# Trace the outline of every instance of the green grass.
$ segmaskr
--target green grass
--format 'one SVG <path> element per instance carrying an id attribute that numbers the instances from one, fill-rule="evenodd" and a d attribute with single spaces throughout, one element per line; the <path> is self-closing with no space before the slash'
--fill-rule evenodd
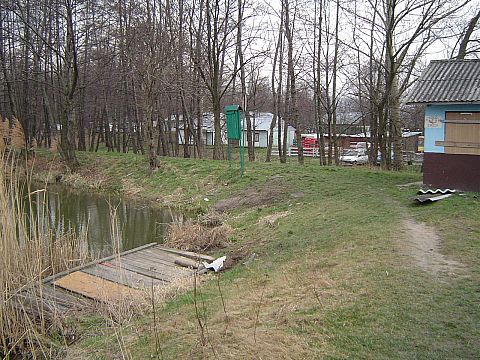
<path id="1" fill-rule="evenodd" d="M 128 186 L 142 189 L 135 195 L 158 204 L 205 211 L 218 200 L 233 196 L 252 188 L 263 189 L 273 182 L 283 189 L 282 196 L 264 206 L 236 208 L 229 216 L 228 223 L 235 228 L 234 244 L 216 253 L 257 252 L 258 258 L 249 268 L 242 265 L 218 275 L 229 321 L 225 317 L 217 282 L 211 279 L 200 288 L 197 301 L 208 326 L 208 344 L 204 347 L 199 345 L 200 334 L 191 291 L 164 304 L 158 313 L 162 352 L 165 359 L 184 358 L 336 358 L 403 359 L 476 358 L 480 357 L 480 293 L 477 288 L 480 281 L 480 202 L 478 194 L 457 195 L 430 205 L 414 206 L 409 199 L 418 188 L 395 186 L 421 180 L 421 174 L 413 170 L 394 172 L 365 168 L 320 167 L 312 160 L 301 166 L 292 161 L 287 164 L 247 162 L 245 177 L 238 177 L 238 170 L 221 161 L 162 158 L 159 171 L 150 174 L 145 157 L 129 154 L 103 153 L 99 154 L 79 153 L 81 177 L 91 171 L 106 180 L 98 190 L 128 192 Z M 400 251 L 403 234 L 402 221 L 407 217 L 434 227 L 442 238 L 441 252 L 449 258 L 465 264 L 465 272 L 455 275 L 435 276 L 421 269 L 411 258 Z M 152 316 L 148 314 L 122 327 L 129 358 L 142 359 L 155 354 L 155 345 Z M 113 350 L 117 341 L 110 330 L 103 328 L 101 338 L 87 336 L 73 348 L 85 358 L 113 358 L 120 354 Z M 260 221 L 263 217 L 280 211 L 290 211 L 290 215 L 269 226 Z M 85 332 L 91 333 L 98 324 L 93 320 Z M 291 193 L 303 193 L 302 197 L 292 197 Z"/>

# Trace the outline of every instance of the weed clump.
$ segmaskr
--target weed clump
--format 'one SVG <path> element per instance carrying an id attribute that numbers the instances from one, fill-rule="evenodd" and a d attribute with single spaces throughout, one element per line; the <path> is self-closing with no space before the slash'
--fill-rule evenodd
<path id="1" fill-rule="evenodd" d="M 165 242 L 166 246 L 188 251 L 199 252 L 203 252 L 218 248 L 222 248 L 226 246 L 229 238 L 233 233 L 233 228 L 227 224 L 223 224 L 223 216 L 216 213 L 209 213 L 200 217 L 195 221 L 189 221 L 182 223 L 176 223 L 170 224 Z"/>

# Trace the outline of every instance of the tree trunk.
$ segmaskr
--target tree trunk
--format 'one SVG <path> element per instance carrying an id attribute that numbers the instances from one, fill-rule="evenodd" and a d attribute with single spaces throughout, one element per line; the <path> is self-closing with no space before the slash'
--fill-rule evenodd
<path id="1" fill-rule="evenodd" d="M 391 97 L 390 107 L 391 109 L 392 136 L 393 144 L 393 170 L 401 170 L 403 167 L 402 142 L 402 131 L 400 115 L 400 97 L 398 89 L 398 83 L 397 74 L 395 73 L 392 80 Z"/>
<path id="2" fill-rule="evenodd" d="M 393 143 L 394 159 L 393 167 L 397 170 L 402 169 L 403 165 L 401 141 L 402 141 L 402 133 L 400 119 L 400 97 L 398 85 L 398 65 L 396 62 L 394 39 L 395 20 L 395 4 L 394 0 L 387 0 L 387 21 L 386 44 L 386 93 L 387 108 L 390 131 L 389 138 L 392 139 L 391 143 Z M 388 149 L 388 154 L 381 154 L 386 158 L 391 159 L 391 148 Z M 390 163 L 386 163 L 387 167 L 390 167 Z"/>
<path id="3" fill-rule="evenodd" d="M 466 30 L 460 43 L 459 49 L 457 54 L 456 59 L 464 59 L 467 53 L 467 50 L 468 44 L 477 24 L 480 19 L 480 11 L 470 20 Z"/>
<path id="4" fill-rule="evenodd" d="M 146 127 L 146 133 L 144 138 L 148 140 L 148 147 L 149 161 L 150 171 L 154 171 L 158 169 L 159 163 L 157 155 L 156 148 L 153 123 L 153 106 L 151 105 L 146 108 L 146 119 L 145 123 Z"/>
<path id="5" fill-rule="evenodd" d="M 75 124 L 74 99 L 77 85 L 78 75 L 78 68 L 75 37 L 74 34 L 73 9 L 73 3 L 69 0 L 65 0 L 66 10 L 66 21 L 67 19 L 66 34 L 65 65 L 65 96 L 61 121 L 61 139 L 60 146 L 62 155 L 70 169 L 74 170 L 78 167 L 79 163 L 75 153 L 75 136 L 74 132 Z"/>
<path id="6" fill-rule="evenodd" d="M 214 121 L 214 144 L 213 159 L 218 160 L 223 159 L 223 148 L 221 132 L 221 126 L 220 115 L 221 111 L 220 106 L 220 99 L 216 96 L 212 96 L 213 107 Z"/>
<path id="7" fill-rule="evenodd" d="M 314 95 L 315 99 L 315 113 L 317 129 L 317 142 L 319 149 L 319 161 L 320 165 L 326 165 L 325 151 L 324 128 L 322 112 L 322 102 L 321 95 L 322 91 L 321 84 L 321 58 L 322 38 L 322 34 L 323 16 L 322 18 L 323 1 L 320 1 L 318 13 L 318 33 L 316 47 L 316 52 L 314 56 L 316 55 L 314 62 L 316 61 L 316 65 L 314 67 L 314 87 L 315 91 Z M 315 13 L 317 10 L 317 6 L 315 6 Z M 316 25 L 315 30 L 316 32 Z"/>

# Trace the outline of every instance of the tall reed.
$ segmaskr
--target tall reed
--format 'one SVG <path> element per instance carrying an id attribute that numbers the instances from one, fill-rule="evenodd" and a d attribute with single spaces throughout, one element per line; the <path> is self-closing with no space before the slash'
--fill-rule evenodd
<path id="1" fill-rule="evenodd" d="M 61 226 L 56 228 L 49 218 L 45 188 L 32 192 L 27 166 L 19 166 L 19 160 L 0 153 L 0 328 L 0 358 L 11 358 L 27 356 L 31 358 L 49 358 L 51 349 L 47 340 L 52 333 L 58 331 L 62 322 L 60 315 L 53 313 L 51 308 L 46 308 L 42 300 L 42 279 L 48 276 L 84 262 L 88 255 L 85 234 L 77 235 L 71 231 L 67 231 Z"/>

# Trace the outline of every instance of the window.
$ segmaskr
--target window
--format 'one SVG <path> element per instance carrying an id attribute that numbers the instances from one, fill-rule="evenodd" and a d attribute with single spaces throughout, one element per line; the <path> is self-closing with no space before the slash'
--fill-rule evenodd
<path id="1" fill-rule="evenodd" d="M 259 137 L 260 133 L 259 132 L 255 132 L 254 135 L 254 142 L 259 142 Z"/>

